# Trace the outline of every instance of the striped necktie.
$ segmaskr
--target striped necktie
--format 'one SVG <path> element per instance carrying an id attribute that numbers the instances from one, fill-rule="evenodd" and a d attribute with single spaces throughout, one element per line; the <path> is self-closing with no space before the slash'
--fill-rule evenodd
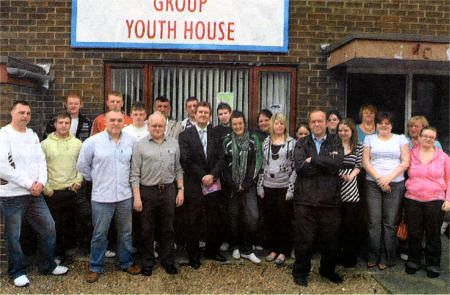
<path id="1" fill-rule="evenodd" d="M 207 131 L 202 129 L 200 130 L 199 131 L 201 142 L 202 143 L 205 156 L 206 159 L 207 155 Z"/>

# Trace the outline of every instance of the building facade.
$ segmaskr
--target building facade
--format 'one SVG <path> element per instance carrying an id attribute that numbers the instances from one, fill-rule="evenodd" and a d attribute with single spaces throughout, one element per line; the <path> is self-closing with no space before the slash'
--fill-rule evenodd
<path id="1" fill-rule="evenodd" d="M 307 119 L 308 112 L 316 108 L 335 109 L 357 120 L 359 107 L 364 103 L 373 103 L 381 109 L 393 110 L 397 115 L 395 131 L 403 134 L 409 116 L 424 113 L 439 130 L 439 140 L 449 152 L 449 110 L 450 2 L 446 0 L 343 0 L 329 1 L 289 0 L 288 51 L 279 53 L 251 51 L 160 49 L 76 48 L 71 46 L 72 0 L 39 1 L 29 0 L 0 0 L 0 53 L 2 57 L 10 57 L 30 63 L 51 65 L 50 75 L 54 78 L 47 89 L 36 83 L 27 84 L 25 79 L 6 73 L 7 63 L 0 64 L 0 127 L 9 121 L 8 107 L 14 99 L 25 99 L 32 102 L 32 127 L 41 137 L 46 121 L 56 112 L 62 110 L 66 95 L 74 91 L 80 91 L 84 102 L 83 113 L 92 118 L 105 110 L 105 94 L 110 90 L 119 90 L 125 94 L 125 112 L 136 100 L 145 101 L 150 111 L 153 98 L 163 94 L 172 100 L 172 116 L 180 120 L 185 117 L 184 100 L 191 95 L 215 104 L 216 95 L 233 93 L 235 108 L 246 112 L 250 125 L 255 126 L 257 113 L 263 108 L 277 107 L 289 115 L 292 131 L 296 124 Z M 5 261 L 4 245 L 0 242 L 0 263 Z M 362 46 L 358 41 L 367 41 Z M 383 55 L 372 54 L 382 51 Z M 443 49 L 448 55 L 441 55 Z M 385 42 L 380 47 L 378 41 Z"/>

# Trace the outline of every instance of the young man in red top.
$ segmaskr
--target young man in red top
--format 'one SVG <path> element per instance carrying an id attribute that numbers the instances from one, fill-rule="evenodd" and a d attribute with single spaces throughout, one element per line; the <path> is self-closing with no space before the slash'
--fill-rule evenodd
<path id="1" fill-rule="evenodd" d="M 106 102 L 107 112 L 112 111 L 121 111 L 124 104 L 123 97 L 122 93 L 117 91 L 113 91 L 108 93 Z M 95 118 L 92 129 L 92 134 L 90 135 L 94 135 L 105 130 L 105 114 L 107 113 L 104 113 L 100 115 Z M 125 114 L 124 117 L 124 125 L 126 126 L 131 125 L 133 121 L 131 117 L 130 117 Z"/>

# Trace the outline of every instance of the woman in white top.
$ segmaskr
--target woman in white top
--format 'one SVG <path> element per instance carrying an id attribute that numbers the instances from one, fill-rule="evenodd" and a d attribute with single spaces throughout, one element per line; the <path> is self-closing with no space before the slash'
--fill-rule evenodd
<path id="1" fill-rule="evenodd" d="M 396 242 L 396 233 L 398 214 L 401 201 L 405 191 L 404 176 L 404 171 L 409 167 L 409 155 L 410 153 L 409 144 L 405 136 L 391 133 L 393 117 L 392 113 L 388 112 L 378 112 L 376 118 L 378 133 L 366 136 L 364 140 L 363 165 L 367 172 L 366 179 L 368 215 L 369 247 L 368 267 L 372 267 L 378 264 L 380 270 L 383 270 L 390 266 L 394 265 L 395 260 Z"/>

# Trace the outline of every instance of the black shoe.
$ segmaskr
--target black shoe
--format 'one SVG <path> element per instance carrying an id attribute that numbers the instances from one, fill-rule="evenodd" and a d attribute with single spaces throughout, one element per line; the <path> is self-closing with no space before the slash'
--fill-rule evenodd
<path id="1" fill-rule="evenodd" d="M 199 259 L 198 258 L 196 259 L 191 259 L 189 264 L 192 268 L 196 270 L 200 268 L 201 264 Z"/>
<path id="2" fill-rule="evenodd" d="M 177 274 L 178 272 L 177 267 L 176 269 L 175 265 L 171 264 L 167 265 L 165 265 L 164 268 L 166 272 L 166 273 L 171 274 Z"/>
<path id="3" fill-rule="evenodd" d="M 74 261 L 74 260 L 72 255 L 65 255 L 62 259 L 60 265 L 67 266 L 75 262 Z"/>
<path id="4" fill-rule="evenodd" d="M 439 276 L 439 272 L 436 272 L 431 270 L 427 270 L 427 277 L 432 278 L 437 278 Z"/>
<path id="5" fill-rule="evenodd" d="M 294 278 L 294 283 L 301 286 L 307 287 L 308 285 L 307 278 L 305 277 L 296 277 L 298 278 Z"/>
<path id="6" fill-rule="evenodd" d="M 324 273 L 319 271 L 320 275 L 326 278 L 332 282 L 338 284 L 342 283 L 343 281 L 343 280 L 338 274 L 334 272 L 330 273 Z"/>
<path id="7" fill-rule="evenodd" d="M 141 272 L 142 275 L 145 276 L 151 276 L 152 274 L 152 269 L 150 268 L 143 268 Z"/>
<path id="8" fill-rule="evenodd" d="M 217 254 L 205 254 L 205 257 L 209 259 L 221 262 L 224 262 L 228 260 L 225 257 L 219 253 L 215 253 Z"/>
<path id="9" fill-rule="evenodd" d="M 405 272 L 408 274 L 415 274 L 417 270 L 417 269 L 406 266 L 405 268 Z"/>

